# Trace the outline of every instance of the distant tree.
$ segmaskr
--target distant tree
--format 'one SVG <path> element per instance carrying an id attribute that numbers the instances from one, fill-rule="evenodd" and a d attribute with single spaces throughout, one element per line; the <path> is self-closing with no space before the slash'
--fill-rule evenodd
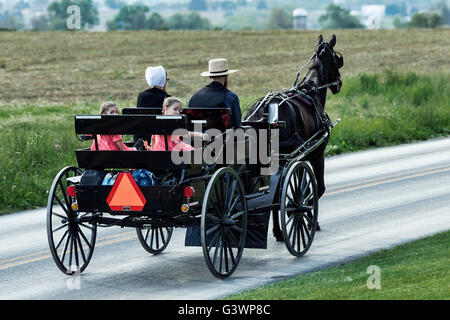
<path id="1" fill-rule="evenodd" d="M 411 20 L 408 24 L 408 27 L 417 28 L 435 28 L 441 25 L 443 20 L 441 15 L 437 13 L 423 12 L 425 13 L 417 13 L 412 16 Z"/>
<path id="2" fill-rule="evenodd" d="M 69 16 L 67 12 L 67 8 L 72 5 L 76 5 L 80 7 L 81 19 L 81 28 L 83 29 L 94 26 L 99 24 L 98 11 L 94 6 L 92 0 L 63 0 L 60 2 L 53 2 L 49 5 L 47 9 L 49 17 L 50 23 L 50 29 L 55 30 L 63 30 L 67 29 L 66 20 Z"/>
<path id="3" fill-rule="evenodd" d="M 400 6 L 396 4 L 388 4 L 385 9 L 386 16 L 387 15 L 394 16 L 400 14 Z"/>
<path id="4" fill-rule="evenodd" d="M 15 4 L 13 8 L 16 10 L 20 11 L 24 9 L 30 8 L 30 4 L 27 2 L 23 2 L 25 1 L 21 0 Z"/>
<path id="5" fill-rule="evenodd" d="M 157 13 L 155 12 L 148 18 L 147 23 L 147 28 L 151 30 L 160 30 L 164 28 L 164 22 L 165 24 L 164 18 L 160 15 Z"/>
<path id="6" fill-rule="evenodd" d="M 105 5 L 112 9 L 120 9 L 125 6 L 126 6 L 126 2 L 122 0 L 106 0 L 105 3 Z"/>
<path id="7" fill-rule="evenodd" d="M 40 11 L 45 11 L 47 9 L 49 2 L 49 0 L 33 0 L 31 3 L 31 7 L 33 10 Z"/>
<path id="8" fill-rule="evenodd" d="M 0 12 L 0 29 L 15 30 L 23 29 L 24 27 L 24 21 L 23 16 L 20 12 L 20 11 L 11 12 L 7 10 L 3 12 Z"/>
<path id="9" fill-rule="evenodd" d="M 199 29 L 210 29 L 212 28 L 211 24 L 208 19 L 201 17 L 197 12 L 192 12 L 192 13 L 185 15 L 180 14 L 176 14 L 170 17 L 167 21 L 167 25 L 169 29 L 173 29 L 177 30 L 182 29 L 188 30 Z"/>
<path id="10" fill-rule="evenodd" d="M 41 14 L 41 15 L 33 17 L 30 21 L 32 29 L 35 30 L 46 31 L 50 29 L 50 22 L 47 15 L 43 14 Z"/>
<path id="11" fill-rule="evenodd" d="M 450 23 L 450 11 L 447 5 L 445 0 L 442 0 L 439 4 L 438 2 L 437 8 L 440 12 L 442 17 L 442 23 L 446 25 L 449 25 Z"/>
<path id="12" fill-rule="evenodd" d="M 402 2 L 400 6 L 400 15 L 405 16 L 409 15 L 408 14 L 406 4 L 405 2 Z"/>
<path id="13" fill-rule="evenodd" d="M 404 18 L 399 17 L 401 16 L 396 16 L 393 21 L 393 24 L 395 28 L 405 28 L 407 27 L 407 23 L 404 19 Z"/>
<path id="14" fill-rule="evenodd" d="M 269 27 L 272 29 L 292 29 L 293 27 L 293 18 L 291 14 L 285 10 L 280 8 L 273 8 L 270 13 L 269 22 Z"/>
<path id="15" fill-rule="evenodd" d="M 257 3 L 257 7 L 256 5 L 257 10 L 267 10 L 268 8 L 266 0 L 259 0 Z"/>
<path id="16" fill-rule="evenodd" d="M 248 5 L 246 0 L 237 0 L 237 6 L 240 7 L 246 7 Z"/>
<path id="17" fill-rule="evenodd" d="M 221 6 L 222 10 L 227 11 L 234 11 L 238 8 L 237 7 L 236 3 L 235 3 L 231 1 L 227 0 L 228 1 L 223 1 L 221 2 Z"/>
<path id="18" fill-rule="evenodd" d="M 207 4 L 205 0 L 191 0 L 188 6 L 188 10 L 195 11 L 205 11 L 208 9 Z"/>
<path id="19" fill-rule="evenodd" d="M 107 22 L 107 26 L 108 30 L 138 30 L 147 28 L 146 14 L 149 10 L 148 6 L 140 5 L 128 5 L 121 8 L 118 14 L 112 21 Z"/>
<path id="20" fill-rule="evenodd" d="M 325 29 L 339 29 L 360 28 L 364 28 L 364 26 L 357 17 L 351 15 L 350 11 L 332 3 L 327 6 L 325 14 L 319 17 L 319 21 Z"/>

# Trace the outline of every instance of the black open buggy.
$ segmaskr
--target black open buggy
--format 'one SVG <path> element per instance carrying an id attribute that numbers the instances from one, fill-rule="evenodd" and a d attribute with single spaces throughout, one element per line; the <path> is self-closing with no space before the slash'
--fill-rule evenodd
<path id="1" fill-rule="evenodd" d="M 96 240 L 97 227 L 115 226 L 136 228 L 138 238 L 144 249 L 153 254 L 161 253 L 169 243 L 174 227 L 187 227 L 185 244 L 189 246 L 201 246 L 206 263 L 212 274 L 219 278 L 229 277 L 235 270 L 245 248 L 266 248 L 269 219 L 271 210 L 279 210 L 283 236 L 288 251 L 295 256 L 302 256 L 308 251 L 314 238 L 318 214 L 318 200 L 316 179 L 309 163 L 302 160 L 323 142 L 329 134 L 329 130 L 320 131 L 290 154 L 276 154 L 271 150 L 270 143 L 272 135 L 281 124 L 277 119 L 277 108 L 272 108 L 263 122 L 243 122 L 244 135 L 242 139 L 232 138 L 232 149 L 225 148 L 228 137 L 223 140 L 223 148 L 210 153 L 218 160 L 221 152 L 224 160 L 231 149 L 235 163 L 206 163 L 203 159 L 199 162 L 174 164 L 171 151 L 93 151 L 88 148 L 75 151 L 79 167 L 66 167 L 57 174 L 50 189 L 47 207 L 47 230 L 50 249 L 54 260 L 61 271 L 67 274 L 84 271 L 92 256 Z M 230 113 L 229 109 L 186 109 L 178 116 L 161 116 L 159 110 L 130 108 L 124 110 L 123 115 L 75 115 L 75 129 L 77 135 L 115 134 L 170 135 L 177 128 L 192 130 L 195 124 L 202 123 L 202 131 L 212 128 L 219 129 L 226 138 L 231 128 Z M 270 162 L 249 161 L 248 150 L 255 135 L 247 134 L 250 130 L 259 131 L 266 130 L 266 141 L 264 153 Z M 162 179 L 158 185 L 145 186 L 137 184 L 131 175 L 134 169 L 145 169 L 157 173 Z M 112 171 L 119 174 L 113 185 L 102 185 L 103 174 Z M 261 170 L 272 165 L 275 158 L 278 162 L 275 173 L 262 175 Z M 213 144 L 204 143 L 201 149 L 179 152 L 178 155 L 204 151 Z M 89 175 L 98 178 L 88 180 Z"/>

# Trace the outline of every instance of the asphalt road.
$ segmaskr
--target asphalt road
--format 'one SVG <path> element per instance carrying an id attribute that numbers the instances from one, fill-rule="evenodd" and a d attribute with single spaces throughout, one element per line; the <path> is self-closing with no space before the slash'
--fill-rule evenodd
<path id="1" fill-rule="evenodd" d="M 139 244 L 134 229 L 100 228 L 94 255 L 87 269 L 79 277 L 70 277 L 61 273 L 52 260 L 48 247 L 46 233 L 46 209 L 40 209 L 0 216 L 0 299 L 213 299 L 295 275 L 346 262 L 379 250 L 450 229 L 450 138 L 338 156 L 326 159 L 326 173 L 327 191 L 319 205 L 319 220 L 323 230 L 318 232 L 310 250 L 303 258 L 295 258 L 289 254 L 283 243 L 275 242 L 269 229 L 268 249 L 246 249 L 235 273 L 228 279 L 220 280 L 212 276 L 206 266 L 200 247 L 184 247 L 185 229 L 176 229 L 169 245 L 164 253 L 156 256 L 148 254 Z"/>

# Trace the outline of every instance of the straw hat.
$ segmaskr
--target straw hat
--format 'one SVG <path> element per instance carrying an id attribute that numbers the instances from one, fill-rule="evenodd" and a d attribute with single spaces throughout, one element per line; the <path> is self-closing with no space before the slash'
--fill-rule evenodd
<path id="1" fill-rule="evenodd" d="M 205 77 L 214 76 L 222 76 L 230 74 L 235 72 L 239 70 L 229 70 L 228 67 L 228 63 L 227 59 L 223 58 L 218 58 L 220 59 L 215 59 L 209 60 L 209 70 L 201 73 L 201 76 Z"/>

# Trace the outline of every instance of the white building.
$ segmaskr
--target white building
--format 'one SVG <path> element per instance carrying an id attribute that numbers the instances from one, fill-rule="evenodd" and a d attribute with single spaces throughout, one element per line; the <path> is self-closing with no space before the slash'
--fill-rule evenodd
<path id="1" fill-rule="evenodd" d="M 363 5 L 361 9 L 361 15 L 363 19 L 363 23 L 365 24 L 368 29 L 380 29 L 381 27 L 381 23 L 382 19 L 385 15 L 385 5 Z"/>
<path id="2" fill-rule="evenodd" d="M 298 8 L 293 11 L 293 21 L 294 29 L 296 30 L 307 29 L 307 11 L 301 8 Z"/>

